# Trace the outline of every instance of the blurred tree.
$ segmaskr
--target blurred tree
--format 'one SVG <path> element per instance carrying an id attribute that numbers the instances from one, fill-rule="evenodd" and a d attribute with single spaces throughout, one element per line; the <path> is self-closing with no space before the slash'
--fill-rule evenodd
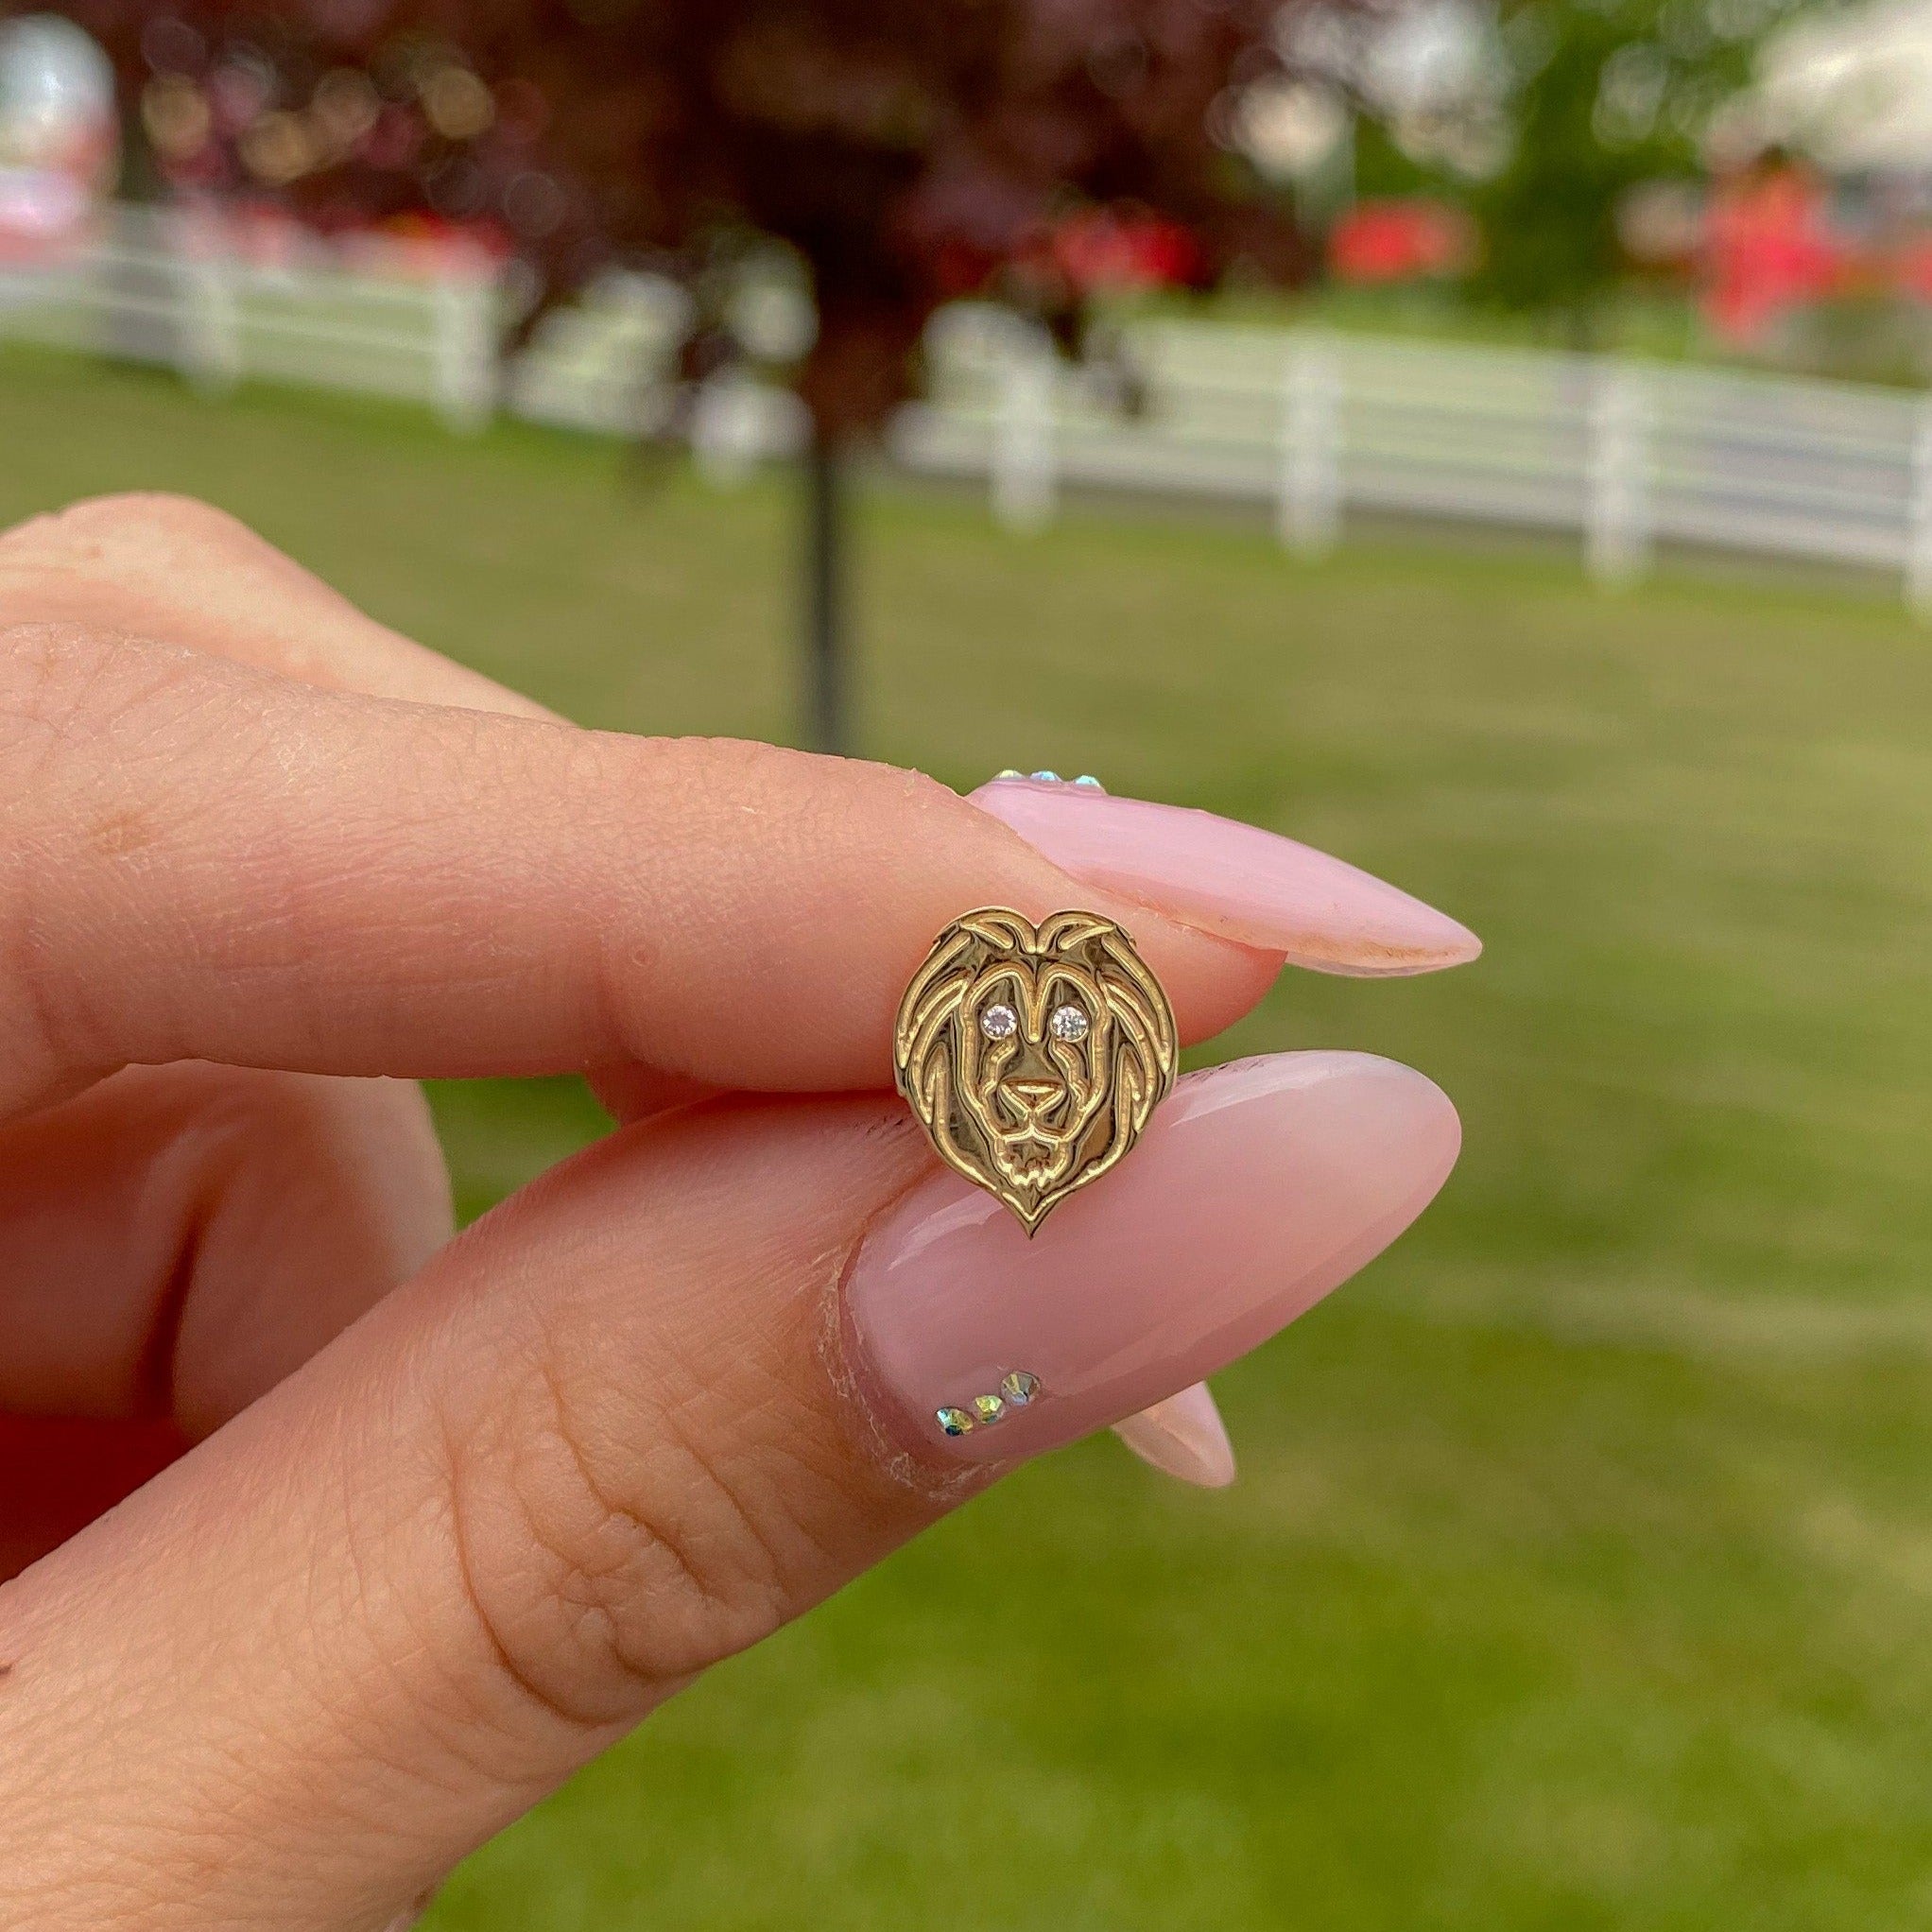
<path id="1" fill-rule="evenodd" d="M 1278 279 L 1302 267 L 1300 243 L 1279 199 L 1237 151 L 1240 93 L 1276 72 L 1279 0 L 328 0 L 267 7 L 228 0 L 74 0 L 71 10 L 106 38 L 146 105 L 146 129 L 175 181 L 271 193 L 323 224 L 416 213 L 497 224 L 540 271 L 543 302 L 560 299 L 612 261 L 645 259 L 677 273 L 697 297 L 686 365 L 701 371 L 732 353 L 727 271 L 757 236 L 784 243 L 809 272 L 817 322 L 789 373 L 809 415 L 811 739 L 829 750 L 845 743 L 839 676 L 840 478 L 846 452 L 907 391 L 915 348 L 936 305 L 973 293 L 1014 303 L 1072 345 L 1098 274 L 1160 258 L 1179 280 L 1206 285 L 1238 263 Z M 1154 246 L 1094 248 L 1095 215 Z"/>
<path id="2" fill-rule="evenodd" d="M 1504 13 L 1502 39 L 1511 80 L 1509 159 L 1471 198 L 1484 232 L 1484 258 L 1475 287 L 1508 307 L 1556 313 L 1579 346 L 1587 346 L 1601 299 L 1626 271 L 1616 228 L 1619 205 L 1637 183 L 1699 172 L 1700 143 L 1712 116 L 1746 77 L 1750 47 L 1782 9 L 1780 0 L 1519 0 Z"/>

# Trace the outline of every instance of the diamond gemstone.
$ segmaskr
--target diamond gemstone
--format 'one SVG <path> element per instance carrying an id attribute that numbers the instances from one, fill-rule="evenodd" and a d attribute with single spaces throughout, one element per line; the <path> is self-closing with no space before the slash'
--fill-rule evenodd
<path id="1" fill-rule="evenodd" d="M 1049 1027 L 1054 1039 L 1068 1043 L 1077 1043 L 1085 1039 L 1090 1031 L 1090 1024 L 1087 1014 L 1078 1006 L 1069 1003 L 1057 1008 L 1050 1016 Z"/>
<path id="2" fill-rule="evenodd" d="M 976 1420 L 982 1423 L 991 1424 L 999 1421 L 1005 1413 L 1007 1404 L 999 1394 L 983 1394 L 974 1397 L 972 1406 Z"/>
<path id="3" fill-rule="evenodd" d="M 1009 1406 L 1018 1408 L 1027 1406 L 1039 1392 L 1040 1385 L 1038 1378 L 1029 1371 L 1014 1371 L 1005 1375 L 1000 1386 L 1001 1393 Z"/>
<path id="4" fill-rule="evenodd" d="M 969 1433 L 974 1425 L 973 1418 L 961 1409 L 952 1406 L 941 1406 L 936 1410 L 936 1418 L 941 1430 L 950 1437 L 959 1437 Z"/>
<path id="5" fill-rule="evenodd" d="M 1001 1041 L 1010 1038 L 1018 1028 L 1017 1015 L 1012 1008 L 1004 1004 L 992 1004 L 982 1011 L 979 1022 L 982 1032 L 991 1040 Z"/>

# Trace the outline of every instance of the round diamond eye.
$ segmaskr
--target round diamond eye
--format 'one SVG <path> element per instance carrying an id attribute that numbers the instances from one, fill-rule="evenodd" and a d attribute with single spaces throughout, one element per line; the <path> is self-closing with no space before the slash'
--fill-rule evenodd
<path id="1" fill-rule="evenodd" d="M 1090 1023 L 1087 1015 L 1079 1006 L 1068 1003 L 1055 1009 L 1049 1018 L 1049 1029 L 1054 1039 L 1067 1043 L 1077 1043 L 1085 1039 L 1090 1031 Z"/>
<path id="2" fill-rule="evenodd" d="M 983 1009 L 979 1018 L 980 1029 L 989 1040 L 1001 1041 L 1010 1038 L 1017 1030 L 1017 1015 L 1012 1008 L 1004 1004 L 993 1004 Z"/>

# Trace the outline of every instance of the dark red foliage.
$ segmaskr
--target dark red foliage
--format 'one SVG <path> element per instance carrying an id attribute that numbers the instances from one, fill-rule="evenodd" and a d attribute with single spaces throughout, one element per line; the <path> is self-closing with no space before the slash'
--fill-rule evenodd
<path id="1" fill-rule="evenodd" d="M 612 258 L 647 254 L 694 275 L 722 242 L 758 233 L 796 248 L 814 276 L 820 329 L 798 380 L 820 427 L 835 436 L 872 424 L 904 391 L 911 353 L 935 304 L 967 292 L 991 292 L 1037 311 L 1063 339 L 1095 285 L 1158 279 L 1205 285 L 1240 258 L 1276 278 L 1302 263 L 1293 226 L 1244 162 L 1217 142 L 1231 92 L 1269 70 L 1279 0 L 320 0 L 271 9 L 184 0 L 166 12 L 148 0 L 77 0 L 69 10 L 106 38 L 135 85 L 158 65 L 198 58 L 209 71 L 239 47 L 267 55 L 289 108 L 302 109 L 323 73 L 346 63 L 385 78 L 429 47 L 456 53 L 493 91 L 495 118 L 474 138 L 450 139 L 388 108 L 348 152 L 282 188 L 312 219 L 371 219 L 419 209 L 497 221 L 543 269 L 548 290 L 567 291 Z"/>

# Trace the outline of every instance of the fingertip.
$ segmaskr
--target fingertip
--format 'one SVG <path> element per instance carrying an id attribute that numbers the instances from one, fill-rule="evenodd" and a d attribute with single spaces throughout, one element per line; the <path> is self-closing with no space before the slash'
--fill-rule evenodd
<path id="1" fill-rule="evenodd" d="M 1037 1454 L 1155 1406 L 1261 1344 L 1385 1250 L 1429 1203 L 1453 1167 L 1461 1136 L 1455 1109 L 1432 1080 L 1394 1061 L 1360 1053 L 1305 1052 L 1233 1062 L 1182 1078 L 1120 1171 L 1070 1198 L 1031 1238 L 1003 1205 L 957 1174 L 935 1175 L 906 1195 L 869 1233 L 850 1277 L 844 1317 L 849 1350 L 903 1440 L 968 1465 Z"/>
<path id="2" fill-rule="evenodd" d="M 1172 1002 L 1182 1044 L 1192 1045 L 1215 1037 L 1251 1012 L 1271 991 L 1286 962 L 1282 955 L 1172 926 L 1149 936 L 1145 948 Z"/>

